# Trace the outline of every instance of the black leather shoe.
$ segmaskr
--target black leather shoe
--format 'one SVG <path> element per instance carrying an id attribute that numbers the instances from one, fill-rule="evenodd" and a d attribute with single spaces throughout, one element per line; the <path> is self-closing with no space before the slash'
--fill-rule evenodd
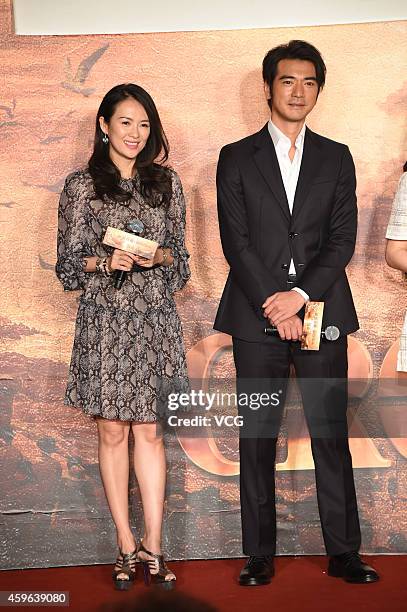
<path id="1" fill-rule="evenodd" d="M 328 576 L 341 577 L 346 581 L 350 583 L 367 583 L 376 582 L 379 580 L 379 576 L 375 570 L 364 562 L 363 561 L 357 552 L 351 552 L 331 557 L 328 566 Z"/>
<path id="2" fill-rule="evenodd" d="M 273 556 L 250 556 L 245 566 L 242 570 L 239 577 L 239 584 L 243 586 L 252 586 L 265 585 L 270 583 L 271 579 L 274 575 L 274 560 Z"/>

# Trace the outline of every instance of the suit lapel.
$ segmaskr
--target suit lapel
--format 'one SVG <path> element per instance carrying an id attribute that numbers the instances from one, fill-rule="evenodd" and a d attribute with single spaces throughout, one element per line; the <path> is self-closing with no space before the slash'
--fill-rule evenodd
<path id="1" fill-rule="evenodd" d="M 285 190 L 275 150 L 268 128 L 268 123 L 261 131 L 257 133 L 254 144 L 254 159 L 255 163 L 271 190 L 274 196 L 278 202 L 288 220 L 291 218 Z"/>
<path id="2" fill-rule="evenodd" d="M 317 174 L 322 163 L 322 154 L 315 134 L 310 129 L 306 128 L 303 153 L 298 181 L 294 199 L 292 217 L 296 216 L 303 205 L 308 195 L 314 178 Z"/>

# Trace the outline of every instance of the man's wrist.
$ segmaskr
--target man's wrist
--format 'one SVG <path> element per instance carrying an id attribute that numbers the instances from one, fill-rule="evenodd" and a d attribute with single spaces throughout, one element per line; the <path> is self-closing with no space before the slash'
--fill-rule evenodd
<path id="1" fill-rule="evenodd" d="M 295 291 L 298 293 L 304 298 L 306 304 L 309 300 L 310 301 L 309 295 L 304 291 L 300 288 L 299 287 L 295 287 L 291 289 L 291 291 Z"/>

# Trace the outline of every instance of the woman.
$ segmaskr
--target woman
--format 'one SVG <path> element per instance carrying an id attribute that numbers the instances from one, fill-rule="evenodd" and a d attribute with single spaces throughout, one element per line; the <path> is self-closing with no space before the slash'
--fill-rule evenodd
<path id="1" fill-rule="evenodd" d="M 182 384 L 187 376 L 181 325 L 172 294 L 183 287 L 190 275 L 187 251 L 184 244 L 185 204 L 180 180 L 174 171 L 162 165 L 168 158 L 168 145 L 154 101 L 145 90 L 133 83 L 115 86 L 106 94 L 97 113 L 94 149 L 86 169 L 77 171 L 67 177 L 59 206 L 57 275 L 66 290 L 82 289 L 76 323 L 76 328 L 65 403 L 79 408 L 97 420 L 101 477 L 116 528 L 119 551 L 113 575 L 116 588 L 127 590 L 136 577 L 136 558 L 143 563 L 145 579 L 170 587 L 176 578 L 165 564 L 160 548 L 166 473 L 163 439 L 159 427 L 157 388 L 162 378 Z M 104 245 L 102 241 L 108 225 L 125 231 L 131 221 L 143 230 L 143 236 L 159 243 L 154 259 L 150 260 Z M 129 458 L 128 442 L 130 428 L 134 436 L 134 466 L 140 489 L 144 513 L 145 535 L 137 546 L 129 524 L 128 505 Z M 115 271 L 128 272 L 121 289 L 115 289 Z"/>
<path id="2" fill-rule="evenodd" d="M 407 272 L 407 161 L 403 168 L 404 174 L 401 176 L 393 204 L 390 218 L 386 234 L 387 241 L 386 246 L 385 256 L 387 264 L 391 267 L 400 270 L 406 274 Z M 407 371 L 407 312 L 406 314 L 400 340 L 400 349 L 398 354 L 397 371 Z"/>

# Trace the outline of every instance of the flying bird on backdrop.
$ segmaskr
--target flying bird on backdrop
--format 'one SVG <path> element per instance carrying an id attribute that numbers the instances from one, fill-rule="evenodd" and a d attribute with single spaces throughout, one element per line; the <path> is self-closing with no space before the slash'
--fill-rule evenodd
<path id="1" fill-rule="evenodd" d="M 95 51 L 83 60 L 82 60 L 77 69 L 74 75 L 71 62 L 68 56 L 65 60 L 65 70 L 66 80 L 61 84 L 64 88 L 69 89 L 86 97 L 92 94 L 95 90 L 95 88 L 86 88 L 84 85 L 88 77 L 91 70 L 100 58 L 105 52 L 110 44 L 106 44 Z"/>

